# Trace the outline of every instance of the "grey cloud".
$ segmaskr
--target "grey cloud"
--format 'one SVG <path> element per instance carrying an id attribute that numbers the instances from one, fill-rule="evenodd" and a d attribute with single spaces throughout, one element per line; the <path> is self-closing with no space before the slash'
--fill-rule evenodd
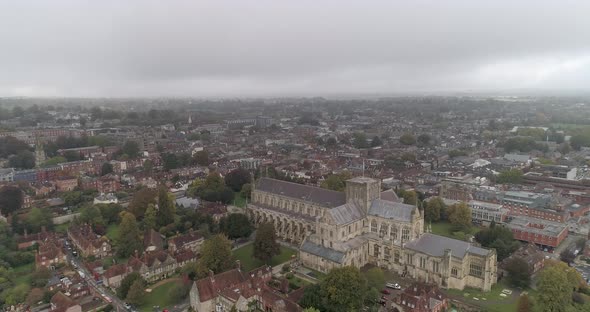
<path id="1" fill-rule="evenodd" d="M 590 3 L 579 1 L 436 1 L 62 1 L 15 1 L 0 1 L 0 95 L 117 96 L 214 96 L 265 95 L 320 95 L 328 93 L 353 93 L 464 90 L 470 89 L 549 88 L 587 88 L 590 66 L 590 20 L 585 16 L 590 10 Z"/>

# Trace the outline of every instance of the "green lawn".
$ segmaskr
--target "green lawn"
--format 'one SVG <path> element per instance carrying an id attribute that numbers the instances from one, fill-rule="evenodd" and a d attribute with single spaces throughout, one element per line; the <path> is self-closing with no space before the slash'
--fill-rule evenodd
<path id="1" fill-rule="evenodd" d="M 55 226 L 55 232 L 65 234 L 67 231 L 70 224 L 69 222 L 61 224 Z"/>
<path id="2" fill-rule="evenodd" d="M 235 192 L 235 195 L 233 204 L 238 207 L 243 208 L 245 208 L 247 203 L 246 199 L 245 198 L 241 196 L 241 192 Z"/>
<path id="3" fill-rule="evenodd" d="M 449 222 L 441 221 L 442 222 L 432 223 L 431 225 L 432 229 L 432 233 L 435 234 L 452 238 L 462 240 L 466 239 L 465 238 L 454 234 L 452 227 L 452 226 Z M 474 235 L 481 230 L 477 226 L 472 226 L 469 230 L 469 231 L 463 234 L 468 235 L 466 234 Z"/>
<path id="4" fill-rule="evenodd" d="M 30 264 L 23 265 L 16 267 L 11 270 L 14 274 L 14 283 L 18 285 L 19 284 L 30 284 L 31 280 L 31 274 L 35 271 L 35 267 L 34 263 L 30 263 Z"/>
<path id="5" fill-rule="evenodd" d="M 233 251 L 233 255 L 236 260 L 240 260 L 241 265 L 244 271 L 249 271 L 265 264 L 263 262 L 258 260 L 253 257 L 253 244 L 249 244 Z M 272 258 L 268 265 L 275 266 L 288 261 L 292 258 L 293 255 L 296 255 L 297 251 L 293 249 L 282 246 L 280 248 L 280 254 Z"/>
<path id="6" fill-rule="evenodd" d="M 467 288 L 463 290 L 451 289 L 443 290 L 449 294 L 464 298 L 469 303 L 482 307 L 491 312 L 516 312 L 518 300 L 515 296 L 516 290 L 508 286 L 506 280 L 502 280 L 493 286 L 490 292 L 484 292 L 478 289 Z M 505 288 L 514 291 L 513 295 L 506 297 L 499 296 Z M 478 300 L 473 299 L 478 297 Z"/>
<path id="7" fill-rule="evenodd" d="M 106 235 L 111 241 L 115 241 L 117 238 L 119 234 L 119 226 L 116 224 L 112 224 L 108 226 L 106 231 Z"/>
<path id="8" fill-rule="evenodd" d="M 172 280 L 172 281 L 162 284 L 155 288 L 149 293 L 146 292 L 144 298 L 144 302 L 139 308 L 140 311 L 145 312 L 154 312 L 154 306 L 160 306 L 159 311 L 166 309 L 170 309 L 177 302 L 172 302 L 168 294 L 170 290 L 175 284 L 180 282 L 177 280 Z"/>

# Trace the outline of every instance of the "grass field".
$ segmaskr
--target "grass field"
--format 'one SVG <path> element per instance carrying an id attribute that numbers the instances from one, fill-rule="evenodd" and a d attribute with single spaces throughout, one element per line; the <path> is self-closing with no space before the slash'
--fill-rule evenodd
<path id="1" fill-rule="evenodd" d="M 29 263 L 31 264 L 28 264 L 16 267 L 11 270 L 14 274 L 14 283 L 18 285 L 19 284 L 30 284 L 31 280 L 31 275 L 35 270 L 35 268 L 34 263 Z"/>
<path id="2" fill-rule="evenodd" d="M 238 207 L 242 208 L 246 207 L 247 202 L 245 198 L 241 196 L 241 192 L 235 192 L 235 195 L 233 204 Z"/>
<path id="3" fill-rule="evenodd" d="M 169 295 L 170 290 L 180 281 L 177 280 L 172 280 L 172 281 L 162 284 L 155 288 L 149 293 L 146 292 L 144 299 L 144 303 L 138 309 L 143 312 L 150 312 L 154 311 L 154 306 L 160 306 L 159 311 L 166 309 L 170 309 L 177 302 L 172 302 L 172 301 Z"/>
<path id="4" fill-rule="evenodd" d="M 55 232 L 65 234 L 67 231 L 70 224 L 69 222 L 67 223 L 60 224 L 55 226 Z"/>
<path id="5" fill-rule="evenodd" d="M 244 271 L 249 271 L 256 268 L 266 264 L 258 260 L 253 257 L 253 244 L 249 244 L 233 251 L 233 255 L 236 260 L 240 260 L 241 265 Z M 282 246 L 280 248 L 280 254 L 272 258 L 268 265 L 275 266 L 288 261 L 292 258 L 293 255 L 296 255 L 296 250 Z"/>
<path id="6" fill-rule="evenodd" d="M 106 235 L 111 241 L 115 241 L 117 238 L 119 234 L 119 226 L 116 224 L 112 224 L 108 226 L 106 231 Z"/>
<path id="7" fill-rule="evenodd" d="M 450 223 L 446 222 L 439 222 L 435 223 L 432 223 L 431 228 L 432 226 L 432 233 L 435 234 L 448 237 L 462 240 L 465 238 L 454 235 L 453 232 L 452 226 Z M 465 232 L 465 234 L 475 235 L 480 229 L 476 226 L 472 226 L 468 232 Z"/>
<path id="8" fill-rule="evenodd" d="M 502 280 L 493 286 L 490 292 L 482 292 L 481 290 L 468 288 L 464 290 L 449 289 L 445 291 L 446 293 L 460 297 L 462 297 L 469 303 L 485 308 L 485 311 L 498 312 L 516 312 L 518 300 L 518 296 L 517 292 L 506 284 L 506 280 Z M 514 292 L 512 296 L 504 297 L 500 296 L 500 295 L 504 289 L 510 289 Z"/>

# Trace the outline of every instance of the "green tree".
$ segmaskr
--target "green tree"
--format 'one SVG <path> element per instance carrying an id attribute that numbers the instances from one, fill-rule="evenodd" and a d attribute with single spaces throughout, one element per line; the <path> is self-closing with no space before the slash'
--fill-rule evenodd
<path id="1" fill-rule="evenodd" d="M 192 183 L 198 185 L 189 187 L 189 193 L 197 196 L 205 200 L 213 202 L 217 202 L 230 203 L 233 201 L 235 195 L 232 189 L 226 186 L 223 179 L 215 172 L 211 172 L 207 177 L 203 183 L 196 181 Z"/>
<path id="2" fill-rule="evenodd" d="M 371 141 L 371 147 L 375 147 L 380 146 L 383 144 L 382 140 L 378 136 L 374 136 L 372 140 Z"/>
<path id="3" fill-rule="evenodd" d="M 130 159 L 134 159 L 138 157 L 139 157 L 140 149 L 138 143 L 130 140 L 125 142 L 122 148 L 121 152 L 125 155 L 127 155 Z"/>
<path id="4" fill-rule="evenodd" d="M 245 169 L 241 168 L 236 168 L 238 169 L 233 170 L 226 175 L 224 181 L 225 179 L 225 184 L 229 187 L 235 192 L 241 191 L 243 185 L 251 182 L 251 177 L 249 172 Z"/>
<path id="5" fill-rule="evenodd" d="M 197 263 L 197 276 L 200 278 L 204 277 L 208 275 L 209 270 L 213 271 L 215 274 L 223 272 L 231 268 L 233 265 L 231 249 L 231 243 L 224 234 L 217 234 L 204 241 L 200 251 L 201 257 Z"/>
<path id="6" fill-rule="evenodd" d="M 153 229 L 155 229 L 157 224 L 157 210 L 154 204 L 149 204 L 144 216 L 144 218 L 142 221 L 144 230 Z"/>
<path id="7" fill-rule="evenodd" d="M 121 282 L 119 287 L 117 289 L 116 293 L 118 298 L 126 298 L 130 288 L 135 281 L 140 280 L 142 279 L 140 274 L 137 272 L 132 272 L 124 277 Z"/>
<path id="8" fill-rule="evenodd" d="M 27 215 L 25 220 L 26 226 L 30 232 L 39 232 L 44 226 L 47 230 L 51 230 L 53 227 L 52 215 L 49 209 L 41 209 L 34 207 Z"/>
<path id="9" fill-rule="evenodd" d="M 430 143 L 431 139 L 430 135 L 426 134 L 422 134 L 418 136 L 417 141 L 420 146 L 426 146 Z"/>
<path id="10" fill-rule="evenodd" d="M 515 169 L 509 169 L 511 170 L 502 171 L 498 176 L 496 180 L 497 183 L 502 184 L 521 184 L 523 181 L 523 174 L 521 170 Z"/>
<path id="11" fill-rule="evenodd" d="M 5 216 L 9 216 L 14 212 L 21 209 L 24 201 L 24 194 L 22 190 L 18 187 L 14 186 L 5 186 L 0 189 L 0 212 Z"/>
<path id="12" fill-rule="evenodd" d="M 367 138 L 365 134 L 361 132 L 357 132 L 353 134 L 353 146 L 358 149 L 367 148 L 369 147 L 369 143 L 367 142 Z"/>
<path id="13" fill-rule="evenodd" d="M 143 250 L 140 230 L 139 230 L 136 219 L 134 215 L 125 211 L 121 213 L 121 222 L 119 226 L 119 234 L 117 240 L 117 254 L 118 256 L 126 258 L 132 255 L 137 251 Z"/>
<path id="14" fill-rule="evenodd" d="M 27 150 L 19 151 L 16 155 L 9 157 L 9 166 L 12 167 L 23 169 L 30 169 L 35 167 L 35 155 L 31 152 Z"/>
<path id="15" fill-rule="evenodd" d="M 208 166 L 209 164 L 209 155 L 207 151 L 203 150 L 195 153 L 194 157 L 193 155 L 193 160 L 197 165 L 204 166 Z"/>
<path id="16" fill-rule="evenodd" d="M 538 304 L 542 309 L 543 311 L 562 312 L 566 311 L 566 308 L 571 305 L 572 301 L 573 288 L 568 279 L 567 273 L 566 273 L 556 265 L 543 269 L 540 273 L 537 282 L 537 290 L 542 295 L 537 297 Z"/>
<path id="17" fill-rule="evenodd" d="M 332 269 L 321 283 L 320 288 L 320 294 L 323 299 L 323 306 L 327 312 L 347 312 L 360 311 L 362 306 L 367 289 L 367 285 L 358 268 L 350 266 Z"/>
<path id="18" fill-rule="evenodd" d="M 152 174 L 154 165 L 152 160 L 148 159 L 144 161 L 143 166 L 143 170 L 150 175 Z"/>
<path id="19" fill-rule="evenodd" d="M 244 198 L 249 199 L 251 198 L 252 186 L 250 183 L 247 183 L 243 185 L 241 190 L 240 193 L 241 197 Z"/>
<path id="20" fill-rule="evenodd" d="M 304 312 L 319 312 L 321 311 L 315 308 L 311 307 L 309 308 L 307 308 L 302 311 Z"/>
<path id="21" fill-rule="evenodd" d="M 145 297 L 145 288 L 143 280 L 139 279 L 136 279 L 130 287 L 126 297 L 127 302 L 131 304 L 137 305 L 141 305 L 142 304 Z"/>
<path id="22" fill-rule="evenodd" d="M 133 214 L 138 218 L 142 218 L 149 204 L 155 204 L 157 201 L 157 191 L 152 189 L 146 188 L 142 188 L 135 193 L 132 199 L 127 208 L 127 210 Z"/>
<path id="23" fill-rule="evenodd" d="M 416 143 L 416 139 L 413 134 L 408 133 L 406 133 L 402 135 L 399 140 L 403 145 L 413 145 Z"/>
<path id="24" fill-rule="evenodd" d="M 508 274 L 508 280 L 511 286 L 521 288 L 525 288 L 529 286 L 531 279 L 531 270 L 529 264 L 521 258 L 515 257 L 510 259 L 506 265 L 506 270 Z"/>
<path id="25" fill-rule="evenodd" d="M 237 213 L 233 213 L 228 216 L 221 219 L 219 223 L 220 223 L 220 230 L 228 236 L 228 238 L 233 239 L 244 237 L 249 237 L 253 230 L 253 227 L 249 219 L 245 214 Z"/>
<path id="26" fill-rule="evenodd" d="M 446 206 L 443 200 L 439 197 L 435 197 L 435 198 L 430 199 L 425 206 L 425 220 L 428 222 L 438 222 L 441 218 L 441 216 L 444 216 L 446 211 Z"/>
<path id="27" fill-rule="evenodd" d="M 253 255 L 255 258 L 267 263 L 276 255 L 280 254 L 280 246 L 277 240 L 276 232 L 272 223 L 261 223 L 256 231 L 256 235 L 254 243 L 254 253 Z"/>
<path id="28" fill-rule="evenodd" d="M 322 298 L 320 294 L 320 284 L 314 284 L 305 288 L 302 298 L 300 299 L 298 303 L 301 307 L 306 308 L 315 308 L 322 309 Z"/>
<path id="29" fill-rule="evenodd" d="M 163 187 L 159 189 L 158 200 L 157 218 L 157 222 L 159 226 L 164 226 L 170 224 L 174 222 L 174 217 L 176 212 L 175 199 L 174 195 L 170 193 Z"/>
<path id="30" fill-rule="evenodd" d="M 325 180 L 320 183 L 320 186 L 323 188 L 332 190 L 337 191 L 344 191 L 344 190 L 346 186 L 346 180 L 348 180 L 352 178 L 352 174 L 351 173 L 347 171 L 343 171 L 342 173 L 329 175 Z"/>
<path id="31" fill-rule="evenodd" d="M 102 213 L 100 209 L 97 205 L 85 205 L 80 211 L 80 216 L 79 218 L 81 222 L 86 223 L 87 223 L 93 226 L 98 225 L 106 225 L 102 215 Z"/>
<path id="32" fill-rule="evenodd" d="M 111 164 L 112 163 L 106 162 L 102 164 L 101 171 L 101 176 L 103 176 L 113 172 L 113 165 Z"/>
<path id="33" fill-rule="evenodd" d="M 472 216 L 470 207 L 464 202 L 461 202 L 456 204 L 449 206 L 447 210 L 448 212 L 448 218 L 450 223 L 457 229 L 461 230 L 465 230 L 470 228 L 472 219 L 471 218 Z"/>

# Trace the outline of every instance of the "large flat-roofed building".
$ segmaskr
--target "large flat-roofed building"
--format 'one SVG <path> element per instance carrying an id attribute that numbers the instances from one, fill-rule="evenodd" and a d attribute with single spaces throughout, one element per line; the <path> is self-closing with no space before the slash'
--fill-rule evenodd
<path id="1" fill-rule="evenodd" d="M 345 192 L 337 192 L 320 188 L 265 178 L 259 179 L 254 185 L 251 202 L 246 209 L 256 225 L 265 222 L 272 222 L 280 238 L 300 246 L 299 257 L 303 265 L 322 272 L 327 272 L 333 268 L 350 265 L 357 267 L 372 264 L 430 283 L 437 283 L 440 287 L 462 289 L 467 286 L 489 291 L 497 279 L 496 252 L 492 250 L 477 247 L 468 242 L 456 240 L 424 232 L 424 219 L 417 207 L 401 203 L 381 190 L 380 181 L 362 176 L 347 181 Z"/>
<path id="2" fill-rule="evenodd" d="M 536 244 L 543 248 L 553 249 L 559 245 L 568 235 L 568 228 L 565 224 L 532 218 L 524 217 L 515 217 L 505 225 L 512 231 L 515 239 Z"/>
<path id="3" fill-rule="evenodd" d="M 496 223 L 501 223 L 505 221 L 508 216 L 509 210 L 502 207 L 502 205 L 493 203 L 471 200 L 468 204 L 471 209 L 472 215 L 472 221 L 476 223 L 490 223 L 493 221 Z"/>
<path id="4" fill-rule="evenodd" d="M 508 209 L 511 216 L 523 216 L 537 218 L 549 221 L 560 222 L 564 222 L 568 220 L 569 216 L 568 212 L 564 210 L 560 210 L 552 203 L 551 196 L 552 195 L 521 191 L 505 191 L 507 192 L 500 193 L 498 201 L 507 209 Z"/>

